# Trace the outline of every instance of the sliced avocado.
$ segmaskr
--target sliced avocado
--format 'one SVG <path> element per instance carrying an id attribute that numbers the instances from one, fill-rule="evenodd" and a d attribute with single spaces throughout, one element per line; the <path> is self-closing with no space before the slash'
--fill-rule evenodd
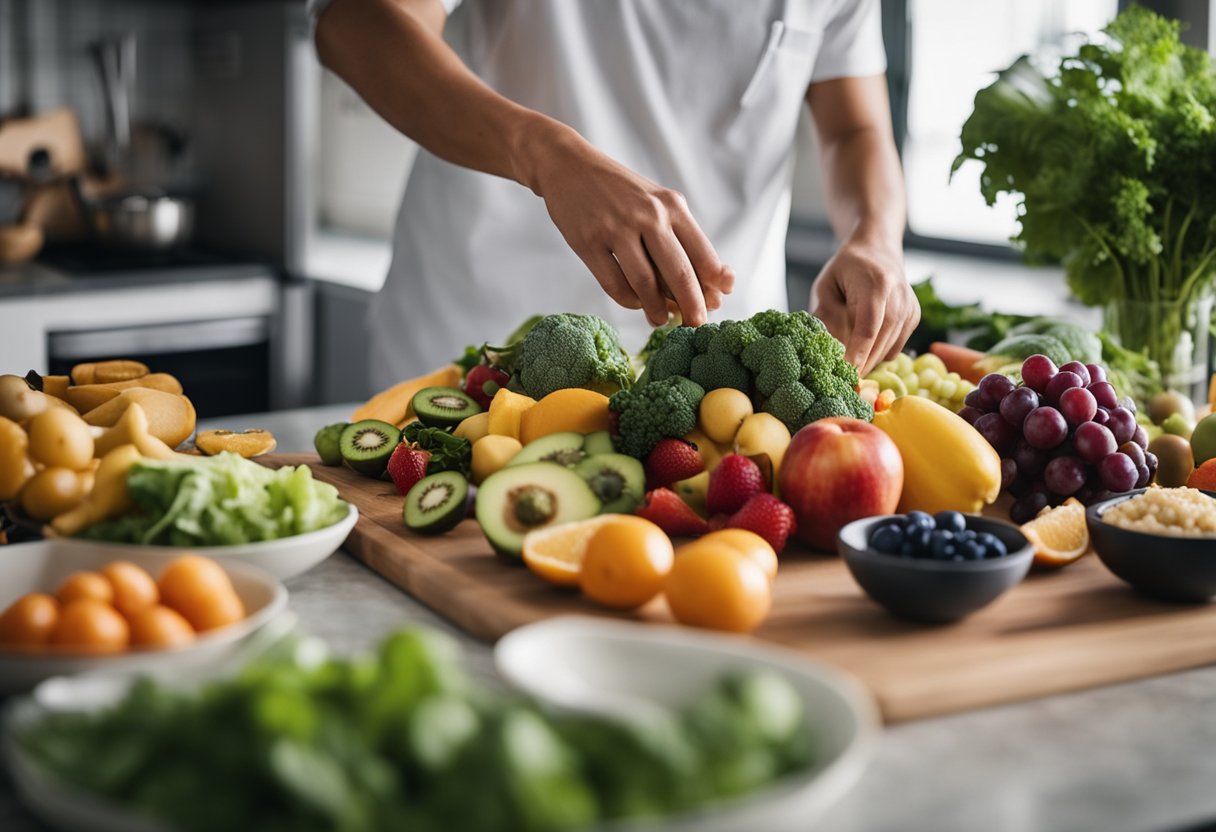
<path id="1" fill-rule="evenodd" d="M 611 453 L 586 457 L 574 466 L 574 471 L 586 481 L 603 505 L 600 513 L 632 513 L 641 503 L 645 493 L 645 473 L 642 463 L 635 458 L 622 454 Z"/>
<path id="2" fill-rule="evenodd" d="M 542 437 L 527 444 L 511 459 L 507 466 L 516 466 L 540 461 L 555 463 L 571 467 L 586 456 L 584 449 L 584 435 L 576 432 L 559 432 Z"/>
<path id="3" fill-rule="evenodd" d="M 610 435 L 608 431 L 598 431 L 586 435 L 583 448 L 584 452 L 588 457 L 600 455 L 613 454 L 616 452 Z"/>
<path id="4" fill-rule="evenodd" d="M 520 560 L 524 536 L 530 531 L 561 523 L 591 518 L 601 511 L 601 502 L 582 477 L 569 468 L 545 462 L 534 462 L 529 464 L 507 466 L 485 479 L 478 488 L 475 503 L 476 517 L 487 539 L 496 552 L 509 560 Z"/>
<path id="5" fill-rule="evenodd" d="M 453 428 L 465 419 L 482 411 L 481 406 L 471 397 L 456 388 L 444 387 L 430 387 L 420 390 L 412 399 L 411 404 L 413 411 L 426 427 Z"/>

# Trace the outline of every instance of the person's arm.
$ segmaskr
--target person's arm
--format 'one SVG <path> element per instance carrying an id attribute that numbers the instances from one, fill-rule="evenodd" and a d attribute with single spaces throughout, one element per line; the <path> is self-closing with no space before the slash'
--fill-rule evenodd
<path id="1" fill-rule="evenodd" d="M 447 14 L 438 0 L 336 0 L 317 18 L 316 41 L 321 61 L 351 85 L 384 119 L 430 152 L 454 164 L 515 180 L 543 198 L 551 219 L 612 300 L 627 308 L 642 308 L 655 326 L 668 320 L 664 283 L 689 326 L 705 322 L 707 309 L 715 309 L 733 286 L 734 274 L 721 263 L 713 247 L 694 220 L 682 196 L 645 179 L 595 149 L 574 130 L 552 118 L 519 105 L 494 92 L 469 70 L 441 37 Z"/>
<path id="2" fill-rule="evenodd" d="M 905 220 L 905 199 L 901 169 L 893 137 L 885 77 L 838 78 L 810 84 L 807 96 L 819 140 L 829 216 L 842 245 L 817 278 L 812 293 L 812 310 L 846 346 L 846 358 L 864 374 L 880 361 L 893 357 L 902 348 L 919 321 L 921 311 L 902 270 L 902 242 Z"/>

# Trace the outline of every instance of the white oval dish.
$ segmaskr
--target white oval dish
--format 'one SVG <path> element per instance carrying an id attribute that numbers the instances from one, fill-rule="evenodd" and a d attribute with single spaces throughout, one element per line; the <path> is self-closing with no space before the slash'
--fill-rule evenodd
<path id="1" fill-rule="evenodd" d="M 0 695 L 28 690 L 39 682 L 54 676 L 92 672 L 111 674 L 150 673 L 154 675 L 169 674 L 218 662 L 240 650 L 245 641 L 285 608 L 288 594 L 281 582 L 268 572 L 245 563 L 220 561 L 246 608 L 246 618 L 234 624 L 199 636 L 191 645 L 170 649 L 131 649 L 119 654 L 101 655 L 6 650 L 0 647 Z M 160 552 L 150 553 L 148 547 L 115 545 L 79 546 L 79 542 L 58 539 L 6 546 L 0 549 L 0 611 L 27 592 L 52 592 L 70 573 L 80 570 L 98 570 L 114 560 L 128 560 L 148 570 L 155 578 L 171 558 Z"/>
<path id="2" fill-rule="evenodd" d="M 521 691 L 558 708 L 614 715 L 644 715 L 647 709 L 679 707 L 727 673 L 773 670 L 792 682 L 802 699 L 817 753 L 814 765 L 743 798 L 652 823 L 619 823 L 606 828 L 613 830 L 664 830 L 671 832 L 777 832 L 807 829 L 851 788 L 866 766 L 879 735 L 879 717 L 873 698 L 862 686 L 837 671 L 779 647 L 766 646 L 752 639 L 681 628 L 574 616 L 550 619 L 518 628 L 500 639 L 493 652 L 500 675 Z"/>

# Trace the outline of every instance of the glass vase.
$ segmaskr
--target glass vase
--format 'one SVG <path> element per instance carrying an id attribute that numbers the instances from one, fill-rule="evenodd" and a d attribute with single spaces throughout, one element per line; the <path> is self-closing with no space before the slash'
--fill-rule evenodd
<path id="1" fill-rule="evenodd" d="M 1104 324 L 1106 332 L 1118 339 L 1123 346 L 1134 351 L 1143 351 L 1158 364 L 1165 387 L 1184 393 L 1197 402 L 1205 402 L 1207 397 L 1213 294 L 1205 293 L 1192 298 L 1151 301 L 1124 299 L 1109 301 L 1104 308 Z"/>

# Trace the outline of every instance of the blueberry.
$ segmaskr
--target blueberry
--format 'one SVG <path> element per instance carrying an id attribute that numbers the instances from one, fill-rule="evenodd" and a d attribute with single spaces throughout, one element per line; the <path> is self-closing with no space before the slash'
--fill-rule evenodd
<path id="1" fill-rule="evenodd" d="M 914 545 L 910 542 L 905 541 L 901 546 L 899 552 L 900 556 L 905 557 L 913 557 L 915 553 Z"/>
<path id="2" fill-rule="evenodd" d="M 997 536 L 990 533 L 981 533 L 976 537 L 976 542 L 980 544 L 986 551 L 986 557 L 998 557 L 1007 554 L 1007 549 Z"/>
<path id="3" fill-rule="evenodd" d="M 938 529 L 954 532 L 962 532 L 966 530 L 966 519 L 962 513 L 955 511 L 943 511 L 935 514 L 936 525 Z"/>
<path id="4" fill-rule="evenodd" d="M 941 559 L 945 550 L 948 548 L 954 550 L 954 534 L 949 531 L 944 531 L 939 529 L 931 533 L 930 538 L 930 549 L 932 557 L 937 559 Z"/>
<path id="5" fill-rule="evenodd" d="M 931 550 L 931 557 L 935 560 L 951 560 L 958 556 L 958 549 L 955 543 L 951 542 L 939 548 L 935 548 Z"/>
<path id="6" fill-rule="evenodd" d="M 912 544 L 914 553 L 918 555 L 924 553 L 928 549 L 931 535 L 931 531 L 926 528 L 920 527 L 913 530 L 907 534 L 907 541 Z"/>
<path id="7" fill-rule="evenodd" d="M 884 525 L 875 530 L 871 535 L 869 541 L 869 546 L 879 552 L 886 554 L 897 554 L 906 539 L 900 526 Z"/>
<path id="8" fill-rule="evenodd" d="M 984 558 L 984 548 L 974 541 L 965 541 L 958 545 L 959 552 L 966 560 L 980 560 Z"/>
<path id="9" fill-rule="evenodd" d="M 905 524 L 908 527 L 920 527 L 928 530 L 932 530 L 937 526 L 933 517 L 927 513 L 922 511 L 911 511 L 906 515 Z"/>
<path id="10" fill-rule="evenodd" d="M 967 529 L 957 533 L 955 538 L 959 541 L 976 541 L 978 538 L 978 534 L 975 530 Z"/>

